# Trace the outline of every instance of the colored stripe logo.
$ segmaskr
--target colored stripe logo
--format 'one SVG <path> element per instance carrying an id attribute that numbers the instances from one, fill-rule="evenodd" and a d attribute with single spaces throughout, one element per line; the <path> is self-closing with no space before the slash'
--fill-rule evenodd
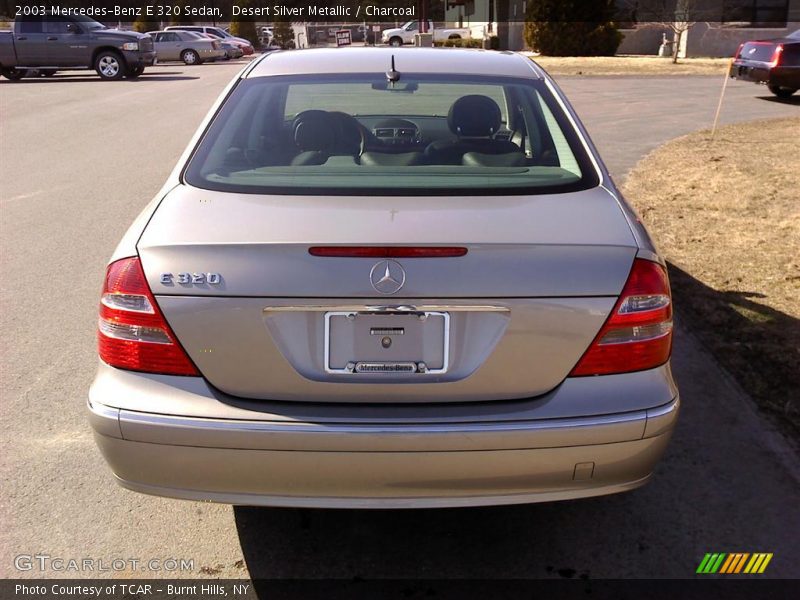
<path id="1" fill-rule="evenodd" d="M 703 559 L 696 570 L 696 574 L 760 574 L 764 573 L 773 556 L 773 553 L 706 553 Z"/>

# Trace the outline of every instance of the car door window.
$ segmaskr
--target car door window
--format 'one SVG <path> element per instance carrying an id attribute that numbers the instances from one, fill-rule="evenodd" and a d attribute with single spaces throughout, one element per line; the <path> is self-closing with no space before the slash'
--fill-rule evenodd
<path id="1" fill-rule="evenodd" d="M 63 18 L 55 17 L 50 17 L 44 24 L 44 32 L 52 34 L 65 34 L 69 32 L 69 26 L 71 22 Z"/>
<path id="2" fill-rule="evenodd" d="M 21 33 L 28 34 L 43 33 L 43 22 L 40 17 L 23 17 L 20 26 L 19 32 Z"/>

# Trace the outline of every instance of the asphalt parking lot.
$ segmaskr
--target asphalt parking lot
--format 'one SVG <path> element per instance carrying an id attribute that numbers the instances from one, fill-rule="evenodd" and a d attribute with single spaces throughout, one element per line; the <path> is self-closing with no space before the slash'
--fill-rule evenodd
<path id="1" fill-rule="evenodd" d="M 673 365 L 682 394 L 683 414 L 667 455 L 649 486 L 628 494 L 573 502 L 494 508 L 409 511 L 321 511 L 241 508 L 162 499 L 135 494 L 117 487 L 92 440 L 83 405 L 95 367 L 96 306 L 105 263 L 123 232 L 165 179 L 209 105 L 241 65 L 220 63 L 194 67 L 170 64 L 151 69 L 138 81 L 102 82 L 93 74 L 70 72 L 50 78 L 0 83 L 0 247 L 2 362 L 0 532 L 0 577 L 94 576 L 98 573 L 19 572 L 13 565 L 16 555 L 44 553 L 54 557 L 112 559 L 186 558 L 194 560 L 194 571 L 138 575 L 382 578 L 427 577 L 525 578 L 530 577 L 691 577 L 705 552 L 774 552 L 770 577 L 800 577 L 800 462 L 787 443 L 758 416 L 747 398 L 684 328 L 678 327 Z M 636 78 L 564 78 L 559 82 L 574 103 L 617 180 L 643 155 L 670 138 L 711 125 L 722 79 L 703 77 Z M 776 102 L 764 88 L 732 81 L 722 115 L 722 123 L 800 114 L 800 101 Z"/>

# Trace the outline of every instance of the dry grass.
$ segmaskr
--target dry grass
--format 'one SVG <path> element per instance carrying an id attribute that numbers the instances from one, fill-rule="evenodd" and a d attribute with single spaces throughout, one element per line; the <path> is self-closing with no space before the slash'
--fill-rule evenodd
<path id="1" fill-rule="evenodd" d="M 694 58 L 680 59 L 678 64 L 673 64 L 671 59 L 652 56 L 623 56 L 609 57 L 560 57 L 536 56 L 532 58 L 552 75 L 627 76 L 625 75 L 646 76 L 691 75 L 714 75 L 723 76 L 731 61 L 726 58 Z"/>
<path id="2" fill-rule="evenodd" d="M 763 408 L 781 417 L 796 433 L 800 433 L 800 154 L 797 141 L 800 137 L 800 119 L 793 118 L 734 125 L 720 129 L 712 141 L 708 130 L 674 140 L 645 157 L 630 175 L 625 186 L 626 197 L 636 207 L 672 267 L 671 271 L 677 310 L 712 351 Z"/>

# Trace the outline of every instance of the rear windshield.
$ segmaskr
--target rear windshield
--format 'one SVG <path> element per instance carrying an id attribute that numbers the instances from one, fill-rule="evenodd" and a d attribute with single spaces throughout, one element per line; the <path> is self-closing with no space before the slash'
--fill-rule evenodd
<path id="1" fill-rule="evenodd" d="M 243 80 L 230 95 L 204 135 L 185 172 L 185 181 L 200 188 L 243 193 L 304 194 L 312 193 L 369 195 L 524 194 L 565 192 L 594 187 L 600 183 L 590 159 L 561 107 L 541 80 L 513 79 L 403 73 L 398 82 L 388 82 L 385 74 L 257 77 Z"/>
<path id="2" fill-rule="evenodd" d="M 772 62 L 775 51 L 775 44 L 767 42 L 749 42 L 743 46 L 739 54 L 739 58 L 756 61 L 765 62 Z"/>

